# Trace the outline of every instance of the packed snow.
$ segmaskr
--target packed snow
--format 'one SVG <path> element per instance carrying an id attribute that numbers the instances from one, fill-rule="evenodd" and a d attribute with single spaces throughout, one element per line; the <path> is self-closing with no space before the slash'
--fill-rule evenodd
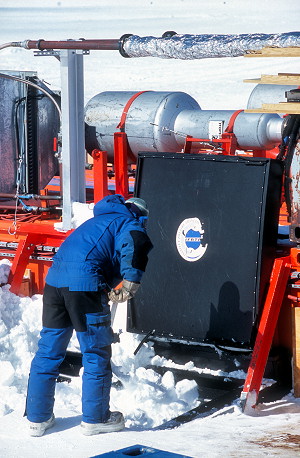
<path id="1" fill-rule="evenodd" d="M 119 342 L 113 344 L 113 368 L 123 387 L 113 386 L 111 408 L 121 410 L 126 417 L 126 429 L 122 432 L 90 437 L 83 436 L 80 432 L 81 386 L 80 377 L 73 377 L 71 383 L 57 383 L 55 411 L 57 424 L 40 439 L 28 436 L 23 416 L 29 367 L 37 346 L 41 324 L 42 297 L 38 294 L 30 298 L 16 296 L 10 292 L 7 283 L 10 265 L 9 260 L 2 260 L 0 266 L 0 346 L 0 457 L 76 457 L 85 458 L 139 444 L 191 457 L 215 457 L 270 456 L 295 457 L 300 455 L 300 435 L 298 429 L 300 418 L 300 400 L 294 398 L 292 393 L 276 402 L 261 404 L 247 415 L 241 412 L 237 401 L 207 416 L 200 416 L 194 420 L 175 429 L 155 430 L 158 425 L 198 405 L 197 387 L 194 382 L 186 380 L 176 383 L 170 369 L 162 376 L 147 367 L 151 362 L 169 368 L 176 367 L 175 362 L 155 355 L 152 343 L 144 343 L 137 355 L 133 354 L 142 337 L 125 332 L 126 304 L 119 304 L 113 330 L 119 334 Z M 0 0 L 0 44 L 28 39 L 117 38 L 126 33 L 160 36 L 167 30 L 174 30 L 179 33 L 281 33 L 299 30 L 300 5 L 297 0 L 246 0 L 242 2 L 238 0 L 143 0 L 110 0 L 77 2 L 73 0 L 47 0 L 41 1 Z M 243 58 L 205 59 L 197 61 L 167 61 L 151 58 L 125 59 L 113 51 L 93 51 L 85 59 L 85 102 L 97 93 L 108 90 L 165 90 L 186 92 L 196 99 L 203 109 L 244 109 L 254 84 L 244 84 L 243 79 L 258 78 L 261 74 L 298 73 L 299 58 Z M 34 57 L 33 52 L 15 48 L 0 50 L 0 70 L 33 70 L 54 89 L 60 88 L 59 62 L 52 57 Z M 83 207 L 79 203 L 74 212 L 74 224 L 78 225 L 92 215 L 92 207 Z M 197 368 L 191 360 L 184 369 L 220 375 L 222 371 L 212 371 L 207 367 Z M 245 375 L 238 367 L 234 373 L 224 375 L 242 379 Z M 74 335 L 69 349 L 77 352 L 78 346 Z"/>
<path id="2" fill-rule="evenodd" d="M 142 337 L 122 332 L 119 337 L 120 342 L 114 344 L 112 361 L 115 373 L 121 381 L 126 391 L 126 396 L 122 390 L 112 388 L 112 404 L 115 409 L 122 410 L 126 416 L 128 426 L 134 426 L 138 428 L 151 428 L 194 407 L 198 404 L 197 399 L 197 390 L 195 382 L 189 381 L 183 381 L 175 384 L 173 374 L 169 371 L 162 377 L 151 369 L 145 369 L 155 355 L 150 344 L 144 345 L 137 355 L 133 354 Z M 0 334 L 1 364 L 0 383 L 3 391 L 0 402 L 0 414 L 5 415 L 24 403 L 30 363 L 37 346 L 41 324 L 41 295 L 36 295 L 31 298 L 25 297 L 21 298 L 9 292 L 9 286 L 3 286 L 1 290 L 0 315 L 1 320 Z M 70 384 L 64 383 L 58 384 L 56 401 L 57 407 L 66 407 L 70 405 L 75 412 L 80 412 L 80 378 L 74 378 Z M 75 336 L 69 348 L 74 351 L 80 351 Z M 7 264 L 0 261 L 0 273 L 7 268 Z M 114 325 L 114 329 L 124 326 L 116 321 Z"/>

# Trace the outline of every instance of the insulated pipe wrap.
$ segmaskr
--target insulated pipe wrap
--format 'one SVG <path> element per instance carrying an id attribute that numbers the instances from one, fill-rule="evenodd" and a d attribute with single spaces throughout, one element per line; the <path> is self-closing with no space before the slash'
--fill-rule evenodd
<path id="1" fill-rule="evenodd" d="M 176 35 L 157 38 L 152 36 L 144 37 L 140 37 L 136 35 L 132 35 L 125 39 L 123 45 L 123 50 L 127 57 L 156 57 L 168 59 L 181 59 L 185 60 L 209 58 L 232 57 L 242 56 L 250 51 L 256 51 L 260 50 L 264 47 L 277 47 L 281 48 L 288 47 L 300 47 L 300 32 L 290 32 L 279 34 L 264 34 L 260 33 L 252 34 L 230 35 L 217 35 L 213 34 L 197 35 Z"/>

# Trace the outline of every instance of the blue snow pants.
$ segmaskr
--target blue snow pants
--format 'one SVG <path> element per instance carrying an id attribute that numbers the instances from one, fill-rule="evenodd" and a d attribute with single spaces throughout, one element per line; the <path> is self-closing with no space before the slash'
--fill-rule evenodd
<path id="1" fill-rule="evenodd" d="M 53 412 L 56 380 L 59 374 L 59 367 L 65 357 L 68 344 L 75 329 L 80 346 L 84 371 L 82 379 L 82 421 L 89 423 L 105 422 L 110 416 L 109 406 L 111 382 L 112 375 L 110 362 L 111 354 L 111 344 L 113 340 L 110 318 L 110 311 L 106 294 L 102 291 L 94 292 L 79 292 L 71 291 L 67 288 L 56 288 L 46 284 L 43 297 L 43 326 L 37 352 L 31 364 L 28 386 L 26 405 L 26 414 L 29 421 L 36 422 L 43 422 L 48 420 Z"/>

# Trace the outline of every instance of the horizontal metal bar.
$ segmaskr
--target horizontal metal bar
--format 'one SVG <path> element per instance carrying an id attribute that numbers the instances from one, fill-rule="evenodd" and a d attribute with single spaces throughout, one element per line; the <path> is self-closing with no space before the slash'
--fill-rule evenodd
<path id="1" fill-rule="evenodd" d="M 0 193 L 0 198 L 11 198 L 30 199 L 49 200 L 61 200 L 62 198 L 61 196 L 57 195 L 48 195 L 28 194 L 24 194 L 26 195 L 21 194 L 19 195 L 7 193 Z"/>
<path id="2" fill-rule="evenodd" d="M 58 251 L 58 247 L 49 246 L 37 245 L 36 247 L 36 251 L 41 252 L 50 252 L 55 253 Z M 18 243 L 16 242 L 12 242 L 0 241 L 0 247 L 4 248 L 13 249 L 17 249 L 18 245 Z"/>
<path id="3" fill-rule="evenodd" d="M 41 39 L 39 40 L 27 40 L 25 47 L 28 49 L 36 49 L 40 50 L 51 49 L 65 49 L 88 50 L 119 50 L 119 39 L 98 39 L 76 40 L 54 41 L 48 41 Z"/>
<path id="4" fill-rule="evenodd" d="M 43 261 L 52 261 L 53 259 L 53 257 L 38 256 L 32 255 L 29 258 L 29 259 Z M 6 252 L 0 252 L 0 257 L 10 258 L 14 258 L 15 257 L 15 253 L 13 252 L 10 253 Z"/>

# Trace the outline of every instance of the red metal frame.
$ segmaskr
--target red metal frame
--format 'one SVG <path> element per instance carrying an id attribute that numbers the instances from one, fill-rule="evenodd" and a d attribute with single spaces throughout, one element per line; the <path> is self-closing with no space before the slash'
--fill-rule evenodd
<path id="1" fill-rule="evenodd" d="M 107 164 L 107 151 L 93 150 L 92 155 L 94 161 L 93 165 L 94 179 L 94 202 L 97 202 L 109 194 L 108 187 Z"/>
<path id="2" fill-rule="evenodd" d="M 193 138 L 190 136 L 186 137 L 185 145 L 183 151 L 185 153 L 190 153 L 191 151 L 192 143 L 200 143 L 199 150 L 207 150 L 207 143 L 216 143 L 216 149 L 209 150 L 209 152 L 214 153 L 214 152 L 225 155 L 235 155 L 238 146 L 236 138 L 233 132 L 234 124 L 237 117 L 243 110 L 236 110 L 232 115 L 226 128 L 220 138 L 208 140 L 209 139 Z M 219 149 L 221 144 L 221 150 Z"/>
<path id="3" fill-rule="evenodd" d="M 71 231 L 66 232 L 60 232 L 54 229 L 54 224 L 55 220 L 52 222 L 35 221 L 34 223 L 17 223 L 16 234 L 9 234 L 9 230 L 11 226 L 11 222 L 5 221 L 1 221 L 0 232 L 1 240 L 15 243 L 19 243 L 16 251 L 15 251 L 8 281 L 11 285 L 10 291 L 15 294 L 19 293 L 26 267 L 32 269 L 34 274 L 33 283 L 34 281 L 33 289 L 35 293 L 40 293 L 43 289 L 44 283 L 44 279 L 48 269 L 51 264 L 51 259 L 49 255 L 49 260 L 37 261 L 29 260 L 37 246 L 42 246 L 59 247 L 65 238 L 69 235 Z M 13 253 L 5 248 L 0 251 L 4 252 L 7 251 L 8 257 Z"/>
<path id="4" fill-rule="evenodd" d="M 114 132 L 114 161 L 115 183 L 115 192 L 124 196 L 124 198 L 127 198 L 129 194 L 128 163 L 128 155 L 129 147 L 126 132 Z"/>
<path id="5" fill-rule="evenodd" d="M 241 401 L 243 410 L 250 407 L 254 407 L 257 401 L 260 388 L 273 338 L 280 310 L 284 297 L 291 268 L 291 261 L 289 257 L 275 259 L 271 275 L 269 290 L 264 304 L 251 361 L 248 370 L 247 375 L 241 397 Z M 255 402 L 253 405 L 253 400 L 254 396 L 250 396 L 253 392 L 255 395 Z"/>
<path id="6" fill-rule="evenodd" d="M 18 294 L 30 256 L 33 252 L 37 244 L 40 244 L 41 242 L 39 238 L 36 234 L 29 233 L 19 241 L 12 266 L 10 272 L 9 276 L 8 281 L 11 285 L 10 291 L 15 294 Z"/>
<path id="7" fill-rule="evenodd" d="M 198 147 L 200 152 L 203 151 L 213 154 L 231 155 L 235 155 L 237 147 L 237 143 L 235 135 L 232 133 L 228 133 L 224 132 L 221 137 L 221 138 L 209 140 L 207 139 L 195 138 L 188 136 L 186 137 L 185 144 L 183 149 L 183 153 L 191 153 L 192 143 L 199 143 Z M 216 144 L 216 149 L 207 150 L 208 142 L 211 144 Z M 220 150 L 219 144 L 223 148 Z"/>

